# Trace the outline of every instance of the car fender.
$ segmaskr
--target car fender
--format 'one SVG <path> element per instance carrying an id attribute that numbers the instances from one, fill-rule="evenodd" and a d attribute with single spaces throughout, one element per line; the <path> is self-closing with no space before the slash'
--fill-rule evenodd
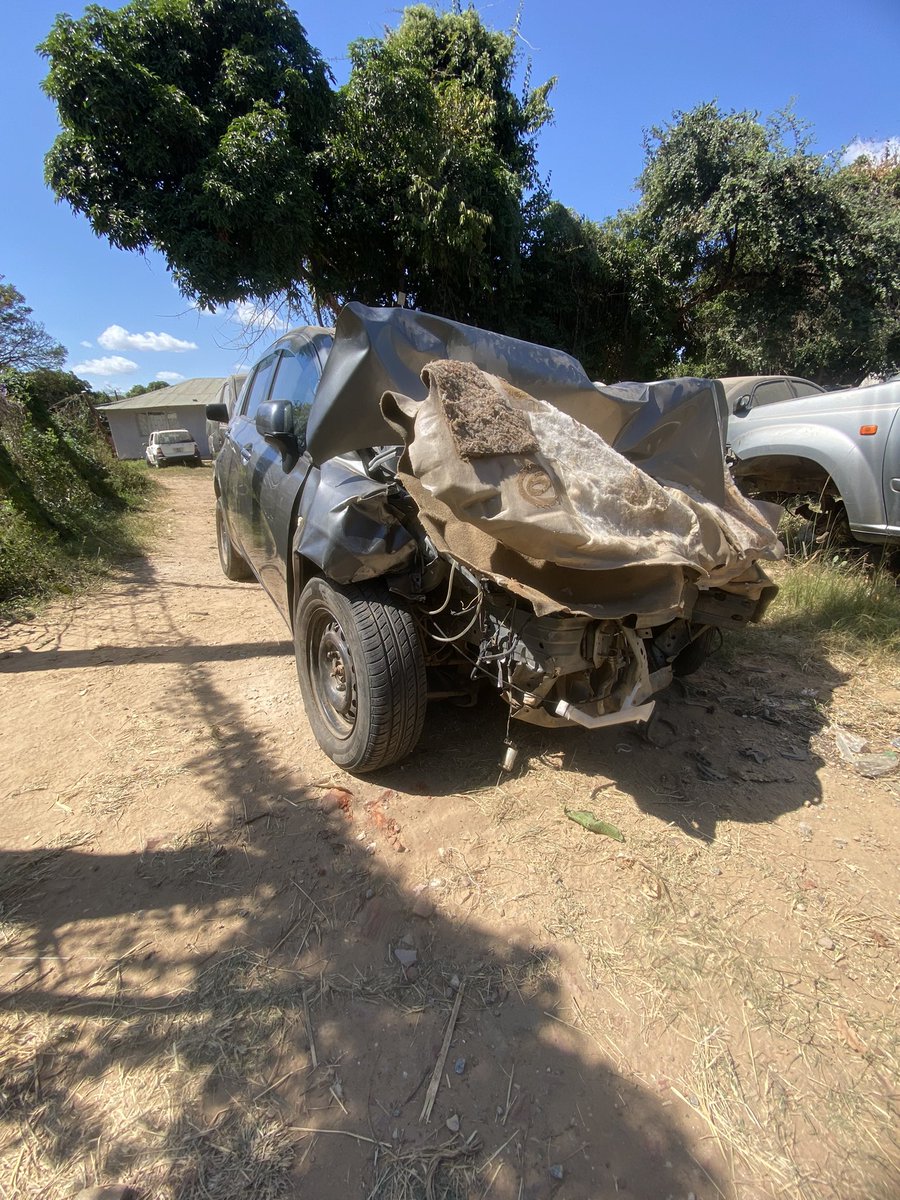
<path id="1" fill-rule="evenodd" d="M 881 479 L 883 447 L 878 445 L 882 438 L 861 437 L 858 432 L 807 422 L 783 424 L 761 421 L 757 425 L 743 429 L 731 440 L 731 450 L 736 460 L 736 474 L 740 474 L 741 464 L 761 463 L 766 460 L 782 460 L 801 459 L 814 464 L 830 477 L 845 506 L 850 524 L 875 524 L 885 521 Z M 787 461 L 784 487 L 776 490 L 793 491 Z"/>
<path id="2" fill-rule="evenodd" d="M 335 457 L 311 469 L 302 492 L 292 544 L 294 555 L 321 571 L 328 578 L 338 584 L 358 583 L 401 570 L 415 558 L 417 547 L 416 539 L 404 526 L 397 511 L 391 506 L 391 496 L 397 492 L 397 484 L 379 482 L 357 471 L 344 459 Z M 295 581 L 302 587 L 302 578 Z"/>

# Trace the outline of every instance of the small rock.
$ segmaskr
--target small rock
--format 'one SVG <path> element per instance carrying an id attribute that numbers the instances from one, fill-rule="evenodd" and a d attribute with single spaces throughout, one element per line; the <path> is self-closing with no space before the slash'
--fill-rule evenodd
<path id="1" fill-rule="evenodd" d="M 721 869 L 716 866 L 709 867 L 709 874 L 712 876 L 721 876 L 722 872 Z"/>
<path id="2" fill-rule="evenodd" d="M 460 980 L 458 975 L 454 974 L 449 981 L 449 985 L 454 991 L 458 991 L 460 986 Z"/>
<path id="3" fill-rule="evenodd" d="M 822 935 L 817 940 L 817 945 L 826 950 L 832 950 L 836 947 L 834 942 L 828 935 Z"/>
<path id="4" fill-rule="evenodd" d="M 810 840 L 813 835 L 813 829 L 807 822 L 799 822 L 797 827 L 800 837 L 804 840 Z"/>
<path id="5" fill-rule="evenodd" d="M 454 1064 L 454 1072 L 460 1076 L 464 1073 L 466 1065 L 466 1061 L 465 1057 L 458 1057 Z"/>
<path id="6" fill-rule="evenodd" d="M 460 1128 L 460 1117 L 456 1114 L 452 1114 L 446 1121 L 446 1126 L 449 1131 L 453 1133 L 458 1133 Z"/>
<path id="7" fill-rule="evenodd" d="M 434 904 L 424 896 L 420 895 L 413 904 L 412 911 L 415 916 L 426 920 L 434 914 Z"/>
<path id="8" fill-rule="evenodd" d="M 370 887 L 366 889 L 365 896 L 366 900 L 369 900 L 373 898 L 375 894 L 374 888 Z"/>
<path id="9" fill-rule="evenodd" d="M 400 946 L 396 946 L 393 951 L 395 959 L 405 968 L 409 968 L 415 965 L 417 961 L 417 950 Z"/>
<path id="10" fill-rule="evenodd" d="M 564 1177 L 564 1170 L 562 1164 L 554 1164 L 550 1166 L 549 1171 L 551 1178 L 558 1181 L 562 1181 Z"/>
<path id="11" fill-rule="evenodd" d="M 400 1136 L 400 1132 L 398 1128 L 394 1128 L 392 1132 L 392 1140 L 398 1140 Z"/>

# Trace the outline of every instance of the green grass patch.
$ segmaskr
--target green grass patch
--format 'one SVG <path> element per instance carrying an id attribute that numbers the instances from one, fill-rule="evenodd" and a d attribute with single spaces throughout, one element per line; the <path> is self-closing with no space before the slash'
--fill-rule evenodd
<path id="1" fill-rule="evenodd" d="M 768 612 L 765 625 L 778 631 L 813 638 L 827 649 L 856 653 L 900 655 L 900 589 L 897 577 L 887 566 L 844 554 L 825 551 L 789 560 L 773 573 L 780 588 L 778 596 Z"/>

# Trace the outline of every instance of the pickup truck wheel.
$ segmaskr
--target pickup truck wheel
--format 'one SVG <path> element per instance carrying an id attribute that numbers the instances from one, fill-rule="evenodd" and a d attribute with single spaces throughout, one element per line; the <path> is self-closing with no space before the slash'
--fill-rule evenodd
<path id="1" fill-rule="evenodd" d="M 252 579 L 252 573 L 245 559 L 237 552 L 232 543 L 227 528 L 222 508 L 221 499 L 216 504 L 216 522 L 217 544 L 220 563 L 223 573 L 227 579 L 234 581 L 246 581 Z"/>
<path id="2" fill-rule="evenodd" d="M 300 687 L 310 725 L 321 748 L 338 765 L 350 771 L 366 772 L 397 762 L 411 752 L 419 740 L 424 722 L 427 692 L 424 658 L 413 618 L 382 585 L 339 586 L 317 577 L 308 582 L 299 599 L 295 622 L 295 650 Z"/>

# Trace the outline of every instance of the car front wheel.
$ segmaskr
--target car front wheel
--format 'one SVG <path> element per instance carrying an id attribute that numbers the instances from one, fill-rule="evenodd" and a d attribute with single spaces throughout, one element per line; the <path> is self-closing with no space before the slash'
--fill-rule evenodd
<path id="1" fill-rule="evenodd" d="M 424 657 L 413 617 L 381 584 L 338 586 L 316 577 L 308 582 L 299 599 L 294 627 L 297 670 L 307 716 L 318 744 L 335 763 L 349 771 L 366 772 L 395 763 L 410 753 L 419 740 L 424 722 L 427 693 Z"/>

